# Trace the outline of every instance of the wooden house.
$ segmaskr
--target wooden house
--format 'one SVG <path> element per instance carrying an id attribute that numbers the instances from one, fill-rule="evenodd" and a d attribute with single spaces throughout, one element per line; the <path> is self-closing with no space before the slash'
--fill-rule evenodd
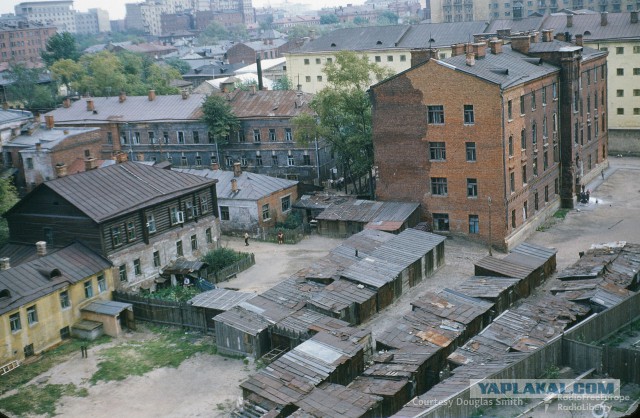
<path id="1" fill-rule="evenodd" d="M 219 288 L 200 293 L 187 302 L 196 308 L 201 308 L 206 319 L 208 329 L 215 329 L 215 324 L 214 317 L 233 308 L 238 305 L 255 297 L 255 293 L 249 293 Z"/>
<path id="2" fill-rule="evenodd" d="M 496 315 L 498 315 L 510 307 L 517 301 L 529 296 L 530 289 L 526 282 L 518 278 L 483 276 L 472 276 L 453 287 L 454 290 L 471 297 L 482 299 L 494 304 L 494 310 Z"/>
<path id="3" fill-rule="evenodd" d="M 306 308 L 303 308 L 293 313 L 270 327 L 271 345 L 274 348 L 280 348 L 291 349 L 307 340 L 317 333 L 322 331 L 331 332 L 335 332 L 349 326 L 349 323 Z"/>
<path id="4" fill-rule="evenodd" d="M 320 292 L 312 296 L 306 303 L 307 308 L 324 314 L 325 315 L 345 321 L 351 325 L 358 325 L 368 320 L 377 312 L 376 305 L 376 291 L 346 280 L 337 280 L 328 285 Z"/>

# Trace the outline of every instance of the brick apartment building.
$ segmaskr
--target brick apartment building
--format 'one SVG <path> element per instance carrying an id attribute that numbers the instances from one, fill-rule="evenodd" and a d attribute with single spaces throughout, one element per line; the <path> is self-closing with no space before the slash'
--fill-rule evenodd
<path id="1" fill-rule="evenodd" d="M 16 25 L 6 24 L 0 24 L 0 62 L 28 62 L 41 63 L 41 52 L 45 50 L 47 40 L 57 32 L 55 26 L 30 23 L 19 21 Z"/>
<path id="2" fill-rule="evenodd" d="M 521 240 L 559 207 L 573 208 L 575 194 L 607 165 L 606 93 L 607 53 L 554 39 L 551 31 L 544 31 L 542 41 L 537 32 L 510 36 L 511 46 L 503 45 L 503 40 L 481 40 L 469 45 L 459 44 L 452 47 L 453 57 L 441 61 L 430 58 L 438 52 L 431 50 L 412 57 L 412 68 L 371 87 L 373 107 L 373 139 L 378 170 L 377 195 L 380 200 L 410 200 L 421 202 L 424 216 L 432 222 L 434 230 L 467 235 L 503 248 L 508 248 Z"/>

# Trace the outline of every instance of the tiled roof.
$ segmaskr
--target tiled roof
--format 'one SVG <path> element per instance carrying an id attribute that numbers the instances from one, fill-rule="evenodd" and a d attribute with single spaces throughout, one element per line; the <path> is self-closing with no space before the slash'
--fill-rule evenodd
<path id="1" fill-rule="evenodd" d="M 123 214 L 159 203 L 200 188 L 213 185 L 215 181 L 198 176 L 166 170 L 132 162 L 127 162 L 63 177 L 43 183 L 30 193 L 35 193 L 41 188 L 48 188 L 61 196 L 96 222 L 101 222 Z M 9 211 L 20 210 L 21 203 L 19 203 Z M 23 201 L 28 199 L 28 194 Z"/>
<path id="2" fill-rule="evenodd" d="M 157 95 L 153 101 L 149 101 L 148 96 L 128 96 L 125 101 L 121 103 L 118 96 L 106 97 L 95 97 L 90 99 L 94 102 L 95 113 L 87 110 L 86 99 L 73 102 L 69 108 L 61 107 L 45 114 L 52 115 L 56 123 L 62 122 L 67 123 L 102 123 L 151 121 L 173 121 L 198 120 L 201 116 L 201 106 L 206 96 L 202 94 L 191 94 L 184 100 L 181 95 Z"/>
<path id="3" fill-rule="evenodd" d="M 53 253 L 0 272 L 0 291 L 5 290 L 9 291 L 11 297 L 5 298 L 0 297 L 0 315 L 34 301 L 55 291 L 75 283 L 104 270 L 112 266 L 109 262 L 80 243 L 75 243 Z"/>

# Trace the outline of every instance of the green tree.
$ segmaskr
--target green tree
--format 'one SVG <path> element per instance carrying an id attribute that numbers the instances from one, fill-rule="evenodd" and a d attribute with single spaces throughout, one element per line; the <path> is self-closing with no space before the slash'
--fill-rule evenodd
<path id="1" fill-rule="evenodd" d="M 337 15 L 333 14 L 325 14 L 320 17 L 320 24 L 324 25 L 331 24 L 335 24 L 339 23 L 339 19 Z"/>
<path id="2" fill-rule="evenodd" d="M 391 75 L 392 71 L 369 61 L 366 55 L 359 55 L 352 51 L 341 51 L 336 53 L 334 62 L 326 64 L 323 70 L 327 76 L 328 85 L 315 96 L 310 105 L 317 115 L 317 126 L 313 126 L 312 117 L 305 115 L 294 118 L 294 128 L 304 136 L 311 138 L 317 135 L 328 141 L 336 152 L 345 177 L 352 185 L 357 194 L 362 194 L 364 187 L 360 184 L 363 176 L 369 179 L 369 190 L 373 190 L 371 171 L 373 164 L 373 146 L 371 134 L 371 104 L 367 90 L 373 81 L 379 81 Z"/>
<path id="3" fill-rule="evenodd" d="M 53 63 L 50 67 L 52 78 L 66 87 L 68 94 L 73 91 L 77 90 L 77 85 L 82 78 L 82 77 L 86 75 L 86 70 L 82 65 L 75 61 L 68 59 L 62 59 Z"/>
<path id="4" fill-rule="evenodd" d="M 236 41 L 241 41 L 248 38 L 248 32 L 246 26 L 241 24 L 236 24 L 238 25 L 233 25 L 229 27 L 228 31 L 230 39 Z"/>
<path id="5" fill-rule="evenodd" d="M 293 88 L 293 83 L 291 79 L 285 75 L 281 78 L 275 81 L 273 85 L 273 90 L 292 90 Z"/>
<path id="6" fill-rule="evenodd" d="M 231 131 L 239 128 L 239 122 L 237 118 L 234 114 L 231 106 L 225 97 L 218 95 L 210 95 L 205 100 L 202 106 L 202 113 L 203 111 L 202 121 L 206 123 L 211 134 L 218 139 L 223 139 L 227 137 Z"/>
<path id="7" fill-rule="evenodd" d="M 361 16 L 358 16 L 354 18 L 353 22 L 355 25 L 362 26 L 367 25 L 369 24 L 369 20 Z"/>
<path id="8" fill-rule="evenodd" d="M 80 90 L 85 93 L 95 96 L 104 96 L 121 91 L 127 91 L 127 79 L 125 75 L 123 65 L 116 55 L 108 51 L 103 51 L 97 54 L 85 55 L 80 59 L 81 63 L 87 70 L 87 75 L 80 81 Z"/>
<path id="9" fill-rule="evenodd" d="M 217 22 L 213 21 L 199 34 L 198 41 L 202 44 L 216 44 L 218 41 L 229 38 L 229 33 L 225 27 Z"/>
<path id="10" fill-rule="evenodd" d="M 14 186 L 9 178 L 0 178 L 0 246 L 2 246 L 8 242 L 9 238 L 9 231 L 7 222 L 3 215 L 19 200 L 17 192 Z"/>
<path id="11" fill-rule="evenodd" d="M 50 88 L 40 84 L 41 69 L 29 68 L 22 64 L 13 64 L 10 69 L 10 74 L 8 78 L 11 82 L 7 89 L 7 96 L 9 101 L 19 104 L 27 109 L 34 110 L 50 109 L 54 106 L 55 98 L 55 93 Z"/>
<path id="12" fill-rule="evenodd" d="M 80 54 L 77 48 L 76 40 L 73 35 L 68 32 L 64 32 L 60 33 L 56 33 L 47 40 L 45 48 L 47 48 L 40 54 L 47 66 L 51 66 L 56 61 L 62 59 L 69 59 L 75 61 L 79 60 Z"/>
<path id="13" fill-rule="evenodd" d="M 394 13 L 391 11 L 387 10 L 378 15 L 377 21 L 379 25 L 397 25 L 398 23 L 398 19 L 399 19 L 398 15 Z"/>
<path id="14" fill-rule="evenodd" d="M 177 70 L 178 70 L 181 75 L 188 73 L 191 69 L 190 65 L 185 61 L 178 58 L 172 58 L 165 60 L 165 63 L 170 66 Z"/>

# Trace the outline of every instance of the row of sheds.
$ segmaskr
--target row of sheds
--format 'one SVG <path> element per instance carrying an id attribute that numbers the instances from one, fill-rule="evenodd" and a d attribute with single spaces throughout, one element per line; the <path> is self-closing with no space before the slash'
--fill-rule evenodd
<path id="1" fill-rule="evenodd" d="M 547 292 L 524 299 L 518 306 L 501 312 L 496 308 L 499 315 L 477 335 L 473 336 L 446 357 L 453 374 L 413 401 L 406 404 L 394 417 L 413 417 L 431 408 L 436 408 L 453 395 L 468 388 L 470 381 L 486 378 L 520 360 L 531 352 L 543 346 L 592 313 L 613 306 L 637 290 L 640 271 L 640 245 L 625 243 L 612 243 L 603 245 L 595 245 L 574 264 L 557 275 L 557 283 Z M 487 267 L 496 265 L 485 259 L 476 264 L 476 272 L 480 271 L 484 274 L 491 272 Z M 472 282 L 479 280 L 490 280 L 489 276 L 481 278 L 473 277 L 470 282 L 455 287 L 460 290 L 467 288 L 472 295 Z M 516 270 L 509 265 L 499 268 L 505 277 Z M 495 292 L 495 300 L 506 304 L 507 300 L 500 297 L 501 292 Z M 510 288 L 515 292 L 519 283 L 514 283 Z M 509 280 L 508 276 L 499 280 Z M 478 296 L 480 290 L 473 295 Z"/>

